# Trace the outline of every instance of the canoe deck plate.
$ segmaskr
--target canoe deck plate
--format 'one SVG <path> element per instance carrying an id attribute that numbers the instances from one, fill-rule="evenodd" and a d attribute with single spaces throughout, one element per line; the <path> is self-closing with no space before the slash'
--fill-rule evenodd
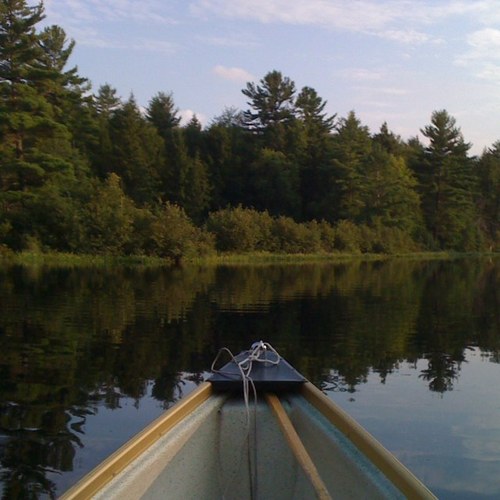
<path id="1" fill-rule="evenodd" d="M 258 391 L 264 390 L 277 392 L 297 390 L 307 380 L 284 359 L 280 357 L 277 364 L 270 363 L 276 361 L 276 353 L 268 352 L 263 355 L 264 359 L 253 363 L 251 371 L 249 375 L 255 386 Z M 237 364 L 245 360 L 248 356 L 249 351 L 244 351 L 237 355 L 229 362 L 210 376 L 207 380 L 211 383 L 215 391 L 233 391 L 242 389 L 242 374 Z M 264 360 L 269 358 L 269 363 Z"/>

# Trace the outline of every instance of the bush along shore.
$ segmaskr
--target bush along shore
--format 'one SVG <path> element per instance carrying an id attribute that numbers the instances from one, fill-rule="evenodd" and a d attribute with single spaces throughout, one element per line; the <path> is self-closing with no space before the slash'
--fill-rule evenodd
<path id="1" fill-rule="evenodd" d="M 42 248 L 35 241 L 32 248 L 17 253 L 5 246 L 0 246 L 0 260 L 7 263 L 35 264 L 62 266 L 141 265 L 152 266 L 179 265 L 189 263 L 203 265 L 219 264 L 298 263 L 334 261 L 353 259 L 384 259 L 390 257 L 421 258 L 450 258 L 465 253 L 438 251 L 430 252 L 420 247 L 403 231 L 393 228 L 360 226 L 348 221 L 342 221 L 334 226 L 324 221 L 299 223 L 285 216 L 273 217 L 268 213 L 240 207 L 221 210 L 210 214 L 205 225 L 201 227 L 195 226 L 181 207 L 166 202 L 161 213 L 150 218 L 150 231 L 145 239 L 148 243 L 147 252 L 144 247 L 136 246 L 137 252 L 121 253 L 122 249 L 133 242 L 137 243 L 138 236 L 131 224 L 121 240 L 122 246 L 116 246 L 116 239 L 106 244 L 105 233 L 98 240 L 101 245 L 94 245 L 92 253 L 58 252 Z"/>
<path id="2" fill-rule="evenodd" d="M 309 85 L 298 89 L 292 79 L 273 69 L 257 82 L 247 82 L 242 90 L 248 109 L 227 108 L 205 126 L 195 117 L 183 124 L 171 91 L 160 91 L 146 103 L 138 104 L 133 96 L 123 100 L 109 83 L 93 90 L 91 82 L 69 63 L 76 42 L 68 39 L 63 27 L 46 23 L 43 2 L 7 1 L 0 10 L 0 62 L 0 106 L 0 255 L 13 253 L 143 256 L 180 261 L 222 253 L 321 254 L 391 254 L 426 251 L 479 252 L 500 250 L 500 140 L 475 157 L 454 118 L 444 109 L 432 111 L 429 123 L 406 141 L 392 132 L 386 122 L 373 134 L 351 110 L 345 118 L 327 114 L 327 102 Z"/>

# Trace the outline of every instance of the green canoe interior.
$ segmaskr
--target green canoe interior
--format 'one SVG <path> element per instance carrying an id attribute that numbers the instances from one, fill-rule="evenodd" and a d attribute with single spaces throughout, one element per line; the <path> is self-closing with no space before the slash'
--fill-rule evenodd
<path id="1" fill-rule="evenodd" d="M 272 411 L 264 400 L 259 400 L 256 408 L 250 403 L 251 432 L 248 440 L 247 411 L 241 399 L 214 394 L 157 441 L 151 447 L 100 490 L 96 498 L 155 498 L 184 499 L 192 498 L 215 499 L 248 499 L 252 490 L 254 498 L 293 499 L 317 497 L 314 488 L 293 454 Z M 279 397 L 282 403 L 332 497 L 349 498 L 404 498 L 388 479 L 312 406 L 297 393 Z M 253 473 L 249 472 L 249 456 L 257 464 Z M 256 422 L 254 435 L 254 417 Z"/>

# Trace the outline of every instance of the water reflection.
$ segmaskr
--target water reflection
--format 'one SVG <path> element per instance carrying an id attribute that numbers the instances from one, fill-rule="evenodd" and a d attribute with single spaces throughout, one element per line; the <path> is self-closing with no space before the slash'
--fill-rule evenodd
<path id="1" fill-rule="evenodd" d="M 404 363 L 419 365 L 419 381 L 441 395 L 454 388 L 468 349 L 474 345 L 488 360 L 498 363 L 500 350 L 498 285 L 500 269 L 498 263 L 475 259 L 454 261 L 393 261 L 314 265 L 161 269 L 52 269 L 17 267 L 0 269 L 0 471 L 4 498 L 56 497 L 63 482 L 60 478 L 78 466 L 82 475 L 91 462 L 82 463 L 82 449 L 92 449 L 86 429 L 89 418 L 96 418 L 104 408 L 118 415 L 125 401 L 130 401 L 139 409 L 150 399 L 158 402 L 158 413 L 182 395 L 185 385 L 198 384 L 220 345 L 238 351 L 260 338 L 267 340 L 312 381 L 326 389 L 354 392 L 375 372 L 382 383 Z M 116 437 L 115 448 L 124 440 L 128 430 Z"/>

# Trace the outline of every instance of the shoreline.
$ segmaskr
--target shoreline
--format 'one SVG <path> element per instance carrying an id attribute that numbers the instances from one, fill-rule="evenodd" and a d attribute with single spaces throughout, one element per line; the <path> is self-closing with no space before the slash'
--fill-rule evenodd
<path id="1" fill-rule="evenodd" d="M 286 265 L 338 263 L 352 261 L 382 261 L 398 259 L 421 260 L 449 260 L 459 258 L 500 258 L 500 252 L 452 252 L 440 251 L 438 252 L 419 252 L 388 254 L 379 254 L 367 253 L 363 254 L 333 253 L 305 254 L 280 254 L 265 252 L 257 252 L 241 254 L 220 254 L 184 259 L 180 265 L 176 266 L 172 260 L 164 258 L 147 256 L 91 255 L 53 252 L 49 253 L 27 252 L 0 254 L 0 266 L 11 265 L 27 265 L 53 267 L 106 267 L 113 266 L 166 267 L 173 268 L 177 267 L 200 266 L 241 265 Z"/>

